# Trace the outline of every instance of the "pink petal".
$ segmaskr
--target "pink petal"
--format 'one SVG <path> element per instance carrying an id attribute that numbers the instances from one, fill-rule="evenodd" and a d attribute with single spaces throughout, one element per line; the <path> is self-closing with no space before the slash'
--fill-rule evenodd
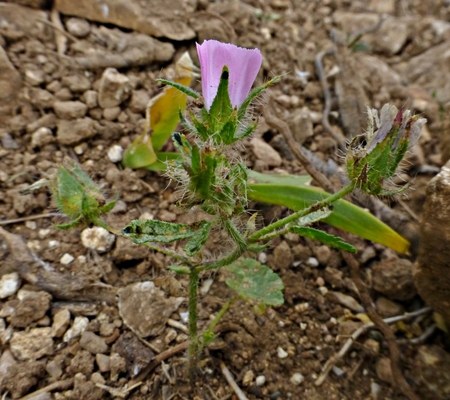
<path id="1" fill-rule="evenodd" d="M 227 65 L 229 72 L 229 95 L 233 108 L 238 108 L 246 99 L 255 80 L 262 63 L 262 55 L 258 49 L 249 49 L 241 48 L 231 44 L 227 44 L 214 40 L 205 40 L 202 45 L 197 44 L 197 49 L 201 66 L 202 84 L 202 92 L 205 102 L 205 106 L 208 112 L 217 93 L 223 67 Z"/>

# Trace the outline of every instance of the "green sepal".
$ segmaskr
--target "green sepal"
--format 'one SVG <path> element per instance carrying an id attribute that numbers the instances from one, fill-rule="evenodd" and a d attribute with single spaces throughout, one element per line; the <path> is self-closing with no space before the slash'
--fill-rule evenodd
<path id="1" fill-rule="evenodd" d="M 207 140 L 209 136 L 207 126 L 206 128 L 205 123 L 200 122 L 195 116 L 193 112 L 190 112 L 190 118 L 198 135 L 203 141 Z M 205 119 L 202 120 L 205 121 Z"/>
<path id="2" fill-rule="evenodd" d="M 248 96 L 239 108 L 237 117 L 239 121 L 243 118 L 246 114 L 247 109 L 253 99 L 257 97 L 261 92 L 271 85 L 279 81 L 280 80 L 280 76 L 276 76 L 270 80 L 265 84 L 252 90 L 251 91 Z"/>
<path id="3" fill-rule="evenodd" d="M 199 98 L 200 96 L 201 95 L 194 90 L 188 87 L 183 85 L 176 82 L 171 81 L 159 78 L 154 80 L 156 81 L 171 86 L 177 89 L 187 95 L 195 99 Z"/>
<path id="4" fill-rule="evenodd" d="M 213 136 L 213 140 L 214 140 L 216 144 L 222 144 L 229 145 L 233 144 L 236 140 L 235 135 L 237 127 L 237 121 L 235 117 L 232 112 L 232 114 L 230 114 L 230 119 L 223 125 L 221 130 L 220 133 Z M 221 141 L 216 141 L 217 138 L 221 139 L 219 140 Z"/>
<path id="5" fill-rule="evenodd" d="M 245 258 L 237 261 L 223 268 L 231 275 L 226 280 L 226 284 L 232 289 L 236 291 L 241 298 L 254 304 L 260 304 L 272 306 L 278 306 L 283 304 L 284 300 L 282 292 L 284 286 L 281 278 L 268 267 L 251 258 Z"/>
<path id="6" fill-rule="evenodd" d="M 168 269 L 171 270 L 177 274 L 182 275 L 189 275 L 191 271 L 188 267 L 175 265 L 171 265 L 173 266 L 168 266 Z"/>
<path id="7" fill-rule="evenodd" d="M 228 68 L 224 65 L 222 72 L 218 88 L 216 97 L 214 99 L 209 111 L 210 132 L 214 134 L 221 132 L 223 127 L 229 120 L 233 110 L 228 91 L 229 79 L 229 75 Z"/>
<path id="8" fill-rule="evenodd" d="M 192 192 L 203 200 L 210 199 L 215 181 L 215 172 L 218 162 L 217 157 L 217 153 L 215 149 L 204 148 L 200 150 L 196 144 L 192 148 L 192 171 L 188 171 L 191 180 L 190 189 Z"/>
<path id="9" fill-rule="evenodd" d="M 308 227 L 300 226 L 292 226 L 289 228 L 290 232 L 291 232 L 320 242 L 331 247 L 353 253 L 357 253 L 357 249 L 348 243 L 342 240 L 342 238 L 329 234 L 317 229 Z"/>

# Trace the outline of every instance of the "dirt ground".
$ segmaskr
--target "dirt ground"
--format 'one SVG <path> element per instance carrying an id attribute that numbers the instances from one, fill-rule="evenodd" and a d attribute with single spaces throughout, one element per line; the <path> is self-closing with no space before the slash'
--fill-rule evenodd
<path id="1" fill-rule="evenodd" d="M 426 306 L 413 284 L 413 265 L 418 247 L 418 229 L 427 184 L 443 165 L 442 134 L 450 99 L 449 68 L 450 40 L 450 2 L 434 0 L 371 1 L 315 0 L 177 1 L 170 5 L 159 1 L 105 2 L 108 13 L 95 8 L 94 1 L 56 1 L 53 10 L 49 2 L 26 0 L 0 4 L 0 391 L 2 398 L 45 399 L 237 399 L 220 370 L 223 362 L 248 399 L 406 399 L 392 379 L 386 342 L 379 330 L 366 330 L 318 386 L 316 382 L 327 362 L 365 321 L 366 314 L 341 253 L 291 234 L 276 240 L 257 258 L 279 274 L 285 286 L 285 304 L 257 316 L 245 302 L 235 302 L 218 327 L 219 338 L 204 352 L 196 387 L 190 391 L 186 376 L 186 342 L 187 281 L 166 270 L 171 260 L 119 237 L 89 250 L 80 239 L 83 227 L 61 232 L 53 224 L 65 222 L 61 216 L 42 216 L 55 210 L 46 186 L 22 195 L 24 189 L 55 172 L 55 165 L 72 158 L 111 196 L 118 194 L 120 200 L 107 220 L 119 230 L 137 217 L 184 223 L 193 218 L 177 207 L 175 190 L 162 175 L 145 170 L 124 170 L 114 158 L 117 144 L 124 150 L 143 129 L 146 102 L 162 89 L 154 78 L 173 78 L 175 61 L 187 50 L 198 66 L 195 43 L 212 38 L 262 50 L 264 60 L 257 84 L 281 74 L 282 80 L 255 104 L 254 111 L 261 125 L 242 151 L 247 166 L 261 172 L 305 173 L 280 134 L 262 115 L 267 103 L 291 129 L 297 142 L 316 156 L 316 161 L 336 183 L 342 173 L 342 156 L 337 138 L 349 138 L 364 131 L 366 105 L 378 109 L 387 102 L 413 109 L 429 120 L 399 179 L 412 183 L 406 197 L 392 198 L 385 204 L 395 213 L 386 217 L 380 208 L 361 203 L 412 241 L 411 256 L 400 255 L 384 247 L 355 237 L 348 238 L 356 246 L 364 280 L 379 314 L 384 318 L 421 310 Z M 392 325 L 400 346 L 402 371 L 408 383 L 421 399 L 450 399 L 450 343 L 446 334 L 435 326 L 432 314 L 428 312 Z M 205 327 L 231 295 L 220 272 L 202 276 L 198 327 Z M 116 68 L 127 83 L 119 99 L 101 92 L 105 68 Z M 162 321 L 158 329 L 140 339 L 138 324 L 145 320 L 145 305 L 152 307 L 161 300 Z M 266 222 L 287 214 L 286 208 L 252 203 L 248 207 L 260 211 Z M 157 299 L 137 290 L 152 280 Z M 329 127 L 322 121 L 328 89 L 330 97 Z M 218 241 L 209 252 L 224 254 L 228 249 Z M 142 380 L 139 375 L 156 356 L 154 367 Z M 339 235 L 336 229 L 322 224 L 322 229 Z M 163 363 L 157 356 L 173 349 Z M 119 311 L 118 300 L 132 302 Z M 328 86 L 320 81 L 320 69 Z"/>

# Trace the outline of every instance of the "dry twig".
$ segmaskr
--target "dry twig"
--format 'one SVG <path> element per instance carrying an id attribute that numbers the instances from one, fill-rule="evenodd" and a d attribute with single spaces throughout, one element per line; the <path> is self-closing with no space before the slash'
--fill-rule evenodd
<path id="1" fill-rule="evenodd" d="M 239 387 L 235 381 L 231 373 L 224 363 L 222 362 L 221 361 L 220 366 L 221 370 L 227 381 L 235 393 L 239 400 L 248 400 L 248 399 Z"/>
<path id="2" fill-rule="evenodd" d="M 19 399 L 20 400 L 28 400 L 38 396 L 38 395 L 51 392 L 54 391 L 58 391 L 67 390 L 73 386 L 73 379 L 68 379 L 66 380 L 58 381 L 51 384 L 38 390 L 27 395 Z"/>

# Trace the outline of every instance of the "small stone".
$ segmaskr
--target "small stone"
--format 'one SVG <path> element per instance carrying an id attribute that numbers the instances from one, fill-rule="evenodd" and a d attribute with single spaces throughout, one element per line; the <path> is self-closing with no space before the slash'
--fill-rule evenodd
<path id="1" fill-rule="evenodd" d="M 70 363 L 70 369 L 72 373 L 80 373 L 86 375 L 88 375 L 92 373 L 94 369 L 94 358 L 89 351 L 85 350 L 79 350 L 72 359 Z"/>
<path id="2" fill-rule="evenodd" d="M 265 376 L 264 375 L 260 375 L 256 377 L 255 382 L 256 386 L 263 386 L 265 384 L 266 380 Z"/>
<path id="3" fill-rule="evenodd" d="M 21 281 L 19 276 L 18 273 L 14 272 L 12 273 L 3 275 L 1 279 L 0 280 L 0 299 L 3 299 L 12 295 L 16 293 L 20 286 Z"/>
<path id="4" fill-rule="evenodd" d="M 334 374 L 338 377 L 340 377 L 344 375 L 345 373 L 345 371 L 340 368 L 336 366 L 333 366 L 332 370 Z"/>
<path id="5" fill-rule="evenodd" d="M 291 376 L 290 381 L 291 383 L 297 386 L 304 382 L 304 376 L 300 373 L 295 373 Z"/>
<path id="6" fill-rule="evenodd" d="M 9 349 L 5 348 L 3 352 L 0 357 L 0 377 L 3 377 L 6 375 L 8 368 L 12 366 L 13 365 L 17 364 L 17 362 Z M 0 378 L 0 385 L 2 379 Z"/>
<path id="7" fill-rule="evenodd" d="M 305 302 L 303 303 L 297 304 L 294 308 L 297 313 L 302 313 L 308 309 L 309 307 L 309 303 Z"/>
<path id="8" fill-rule="evenodd" d="M 32 134 L 31 140 L 31 144 L 33 148 L 38 148 L 51 143 L 55 142 L 55 137 L 54 137 L 52 132 L 50 128 L 45 127 L 41 127 Z"/>
<path id="9" fill-rule="evenodd" d="M 107 153 L 108 157 L 111 162 L 116 163 L 121 162 L 123 157 L 123 148 L 119 145 L 115 145 L 111 146 Z"/>
<path id="10" fill-rule="evenodd" d="M 147 105 L 150 99 L 149 94 L 144 90 L 134 90 L 132 93 L 129 105 L 130 110 L 135 113 L 141 113 L 141 114 L 145 113 Z"/>
<path id="11" fill-rule="evenodd" d="M 84 75 L 76 74 L 72 75 L 72 74 L 66 76 L 62 78 L 62 83 L 69 88 L 71 92 L 84 92 L 90 89 L 91 87 L 91 83 L 89 79 L 85 76 Z"/>
<path id="12" fill-rule="evenodd" d="M 81 335 L 85 330 L 89 323 L 89 322 L 88 318 L 79 316 L 75 317 L 75 318 L 71 328 L 64 334 L 63 340 L 64 342 L 68 342 L 72 339 Z"/>
<path id="13" fill-rule="evenodd" d="M 85 118 L 74 120 L 66 120 L 62 119 L 58 121 L 57 128 L 57 140 L 61 145 L 65 145 L 70 146 L 75 145 L 92 137 L 96 134 L 94 127 L 94 122 L 91 118 L 85 117 Z"/>
<path id="14" fill-rule="evenodd" d="M 364 344 L 364 348 L 373 356 L 377 356 L 379 354 L 380 350 L 380 344 L 378 341 L 368 338 L 370 339 L 365 340 Z"/>
<path id="15" fill-rule="evenodd" d="M 293 262 L 293 256 L 290 247 L 286 241 L 282 241 L 273 251 L 273 258 L 270 264 L 277 270 L 289 268 Z"/>
<path id="16" fill-rule="evenodd" d="M 79 101 L 55 101 L 53 107 L 56 114 L 59 118 L 68 120 L 82 118 L 86 115 L 87 109 L 87 105 Z"/>
<path id="17" fill-rule="evenodd" d="M 35 70 L 27 69 L 25 72 L 25 81 L 31 85 L 32 86 L 40 86 L 45 80 L 45 73 L 41 70 Z"/>
<path id="18" fill-rule="evenodd" d="M 389 358 L 385 357 L 383 357 L 377 360 L 375 367 L 378 378 L 383 381 L 388 383 L 393 384 L 393 381 L 391 365 Z"/>
<path id="19" fill-rule="evenodd" d="M 254 377 L 254 373 L 252 370 L 248 370 L 244 375 L 242 382 L 243 386 L 249 386 L 253 381 Z"/>
<path id="20" fill-rule="evenodd" d="M 80 346 L 84 349 L 88 351 L 93 354 L 102 353 L 106 353 L 108 350 L 108 346 L 103 338 L 90 331 L 84 331 L 81 337 L 80 342 Z"/>
<path id="21" fill-rule="evenodd" d="M 53 361 L 48 362 L 46 366 L 46 370 L 51 377 L 56 378 L 58 378 L 63 375 L 63 371 L 61 367 L 56 361 L 52 360 Z"/>
<path id="22" fill-rule="evenodd" d="M 319 263 L 322 265 L 327 265 L 332 253 L 331 252 L 330 248 L 327 246 L 320 246 L 316 248 L 315 254 Z"/>
<path id="23" fill-rule="evenodd" d="M 175 340 L 177 336 L 177 332 L 173 329 L 168 329 L 167 333 L 164 339 L 164 343 L 166 344 L 170 344 L 173 340 Z"/>
<path id="24" fill-rule="evenodd" d="M 61 88 L 61 89 L 57 91 L 54 95 L 57 100 L 64 101 L 70 101 L 72 98 L 72 92 L 67 88 Z"/>
<path id="25" fill-rule="evenodd" d="M 102 372 L 109 372 L 110 370 L 110 357 L 106 355 L 99 353 L 97 353 L 96 356 L 96 362 L 101 373 Z"/>
<path id="26" fill-rule="evenodd" d="M 313 257 L 309 257 L 306 262 L 306 264 L 310 266 L 310 267 L 317 268 L 319 265 L 319 260 L 318 262 L 317 258 Z"/>
<path id="27" fill-rule="evenodd" d="M 339 292 L 333 291 L 329 291 L 326 296 L 330 299 L 331 299 L 337 303 L 342 305 L 347 308 L 357 313 L 361 313 L 364 312 L 364 308 L 352 297 L 348 295 Z"/>
<path id="28" fill-rule="evenodd" d="M 377 310 L 380 315 L 381 316 L 385 318 L 393 317 L 395 316 L 402 315 L 405 311 L 403 306 L 384 297 L 380 297 L 376 300 L 375 305 Z"/>
<path id="29" fill-rule="evenodd" d="M 97 92 L 93 90 L 87 90 L 83 95 L 83 99 L 85 103 L 89 109 L 92 109 L 98 106 L 98 92 Z"/>
<path id="30" fill-rule="evenodd" d="M 125 359 L 118 354 L 116 353 L 112 353 L 110 357 L 110 366 L 111 372 L 110 379 L 115 382 L 118 378 L 119 374 L 127 371 L 127 363 Z M 132 375 L 133 376 L 140 372 L 139 369 L 137 373 Z"/>
<path id="31" fill-rule="evenodd" d="M 114 107 L 106 108 L 103 110 L 103 118 L 108 121 L 113 121 L 117 119 L 121 112 L 121 108 L 117 106 L 118 107 Z"/>
<path id="32" fill-rule="evenodd" d="M 19 149 L 19 145 L 14 139 L 11 135 L 11 134 L 7 132 L 2 132 L 4 133 L 0 133 L 0 143 L 4 150 L 15 150 Z"/>
<path id="33" fill-rule="evenodd" d="M 253 152 L 258 159 L 262 160 L 270 167 L 278 167 L 282 165 L 282 160 L 280 154 L 264 141 L 261 139 L 253 138 L 250 143 Z"/>
<path id="34" fill-rule="evenodd" d="M 205 279 L 202 283 L 202 284 L 199 290 L 201 295 L 203 296 L 207 294 L 208 294 L 209 291 L 211 287 L 214 282 L 214 280 L 209 278 L 210 279 Z"/>
<path id="35" fill-rule="evenodd" d="M 110 250 L 115 240 L 115 235 L 111 234 L 105 229 L 101 227 L 93 227 L 84 229 L 81 233 L 81 240 L 84 247 L 94 250 L 100 253 L 104 253 Z"/>
<path id="36" fill-rule="evenodd" d="M 71 319 L 71 315 L 69 310 L 67 309 L 62 309 L 55 314 L 53 318 L 52 331 L 52 336 L 55 337 L 61 337 L 66 331 Z"/>
<path id="37" fill-rule="evenodd" d="M 91 376 L 90 380 L 95 384 L 97 383 L 100 384 L 104 385 L 106 382 L 102 375 L 98 372 L 94 372 Z"/>
<path id="38" fill-rule="evenodd" d="M 106 68 L 100 80 L 99 98 L 98 99 L 100 107 L 107 108 L 119 106 L 122 102 L 128 98 L 131 93 L 132 86 L 130 80 L 127 76 L 120 73 L 115 68 Z"/>
<path id="39" fill-rule="evenodd" d="M 29 331 L 19 331 L 13 332 L 10 342 L 10 349 L 15 358 L 22 361 L 31 360 L 36 360 L 44 356 L 53 354 L 53 341 L 51 333 L 51 328 L 47 327 L 43 328 L 34 328 Z"/>
<path id="40" fill-rule="evenodd" d="M 64 265 L 68 265 L 69 264 L 75 259 L 75 257 L 68 253 L 65 253 L 60 259 L 60 263 Z"/>
<path id="41" fill-rule="evenodd" d="M 364 264 L 370 260 L 376 257 L 376 251 L 374 247 L 372 246 L 368 246 L 363 250 L 359 258 L 361 263 Z"/>
<path id="42" fill-rule="evenodd" d="M 83 37 L 87 36 L 90 32 L 90 25 L 88 21 L 84 19 L 78 18 L 69 18 L 66 23 L 66 27 L 69 33 L 76 37 L 82 38 Z"/>
<path id="43" fill-rule="evenodd" d="M 279 347 L 278 346 L 277 351 L 278 358 L 283 359 L 287 357 L 288 357 L 288 353 L 281 347 Z"/>
<path id="44" fill-rule="evenodd" d="M 42 291 L 37 292 L 31 291 L 24 291 L 23 289 L 19 291 L 17 296 L 20 301 L 16 307 L 14 312 L 10 318 L 11 325 L 15 327 L 26 328 L 33 322 L 43 318 L 50 307 L 50 304 L 52 297 L 49 293 Z"/>
<path id="45" fill-rule="evenodd" d="M 320 287 L 324 286 L 325 284 L 325 282 L 323 278 L 322 277 L 318 277 L 316 280 L 316 285 Z"/>

